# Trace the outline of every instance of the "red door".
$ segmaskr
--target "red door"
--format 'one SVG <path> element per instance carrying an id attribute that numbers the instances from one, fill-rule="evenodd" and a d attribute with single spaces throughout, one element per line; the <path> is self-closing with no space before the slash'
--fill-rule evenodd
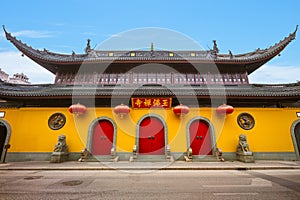
<path id="1" fill-rule="evenodd" d="M 99 120 L 94 127 L 92 139 L 92 145 L 91 154 L 94 155 L 110 155 L 111 151 L 111 149 L 113 146 L 114 129 L 113 125 L 110 121 L 106 120 Z"/>
<path id="2" fill-rule="evenodd" d="M 212 155 L 212 151 L 211 138 L 209 127 L 207 123 L 201 120 L 196 120 L 194 121 L 193 121 L 189 128 L 190 136 L 190 146 L 192 149 L 193 155 Z"/>
<path id="3" fill-rule="evenodd" d="M 0 160 L 1 162 L 2 151 L 3 153 L 6 138 L 7 136 L 7 129 L 5 125 L 1 122 L 0 123 Z"/>
<path id="4" fill-rule="evenodd" d="M 139 152 L 140 154 L 149 155 L 164 155 L 165 153 L 165 144 L 164 131 L 164 127 L 161 121 L 158 119 L 154 117 L 147 117 L 140 123 L 139 132 Z"/>
<path id="5" fill-rule="evenodd" d="M 300 124 L 299 122 L 296 126 L 294 131 L 297 145 L 299 153 L 300 155 Z"/>

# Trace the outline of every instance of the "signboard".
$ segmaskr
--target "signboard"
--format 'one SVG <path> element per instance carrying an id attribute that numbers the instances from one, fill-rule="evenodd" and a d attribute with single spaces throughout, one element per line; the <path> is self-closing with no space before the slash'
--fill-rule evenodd
<path id="1" fill-rule="evenodd" d="M 131 98 L 132 102 L 132 108 L 135 109 L 142 109 L 157 108 L 161 108 L 170 109 L 172 104 L 172 98 Z"/>

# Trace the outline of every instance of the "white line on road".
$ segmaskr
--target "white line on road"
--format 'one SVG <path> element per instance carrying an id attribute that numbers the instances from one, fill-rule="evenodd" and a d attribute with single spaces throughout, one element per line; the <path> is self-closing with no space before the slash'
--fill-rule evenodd
<path id="1" fill-rule="evenodd" d="M 226 196 L 241 195 L 258 195 L 258 193 L 254 192 L 250 193 L 213 193 L 214 196 Z"/>
<path id="2" fill-rule="evenodd" d="M 233 187 L 272 187 L 272 182 L 261 178 L 252 178 L 251 183 L 250 185 L 202 185 L 202 187 L 207 188 L 212 188 L 216 187 L 220 188 Z"/>

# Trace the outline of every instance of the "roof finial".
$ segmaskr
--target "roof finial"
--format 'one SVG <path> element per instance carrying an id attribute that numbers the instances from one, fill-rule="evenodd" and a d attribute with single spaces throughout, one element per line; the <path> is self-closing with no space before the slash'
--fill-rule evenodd
<path id="1" fill-rule="evenodd" d="M 86 54 L 87 53 L 91 50 L 90 43 L 91 40 L 89 39 L 87 39 L 87 45 L 85 49 Z"/>
<path id="2" fill-rule="evenodd" d="M 230 49 L 229 51 L 229 55 L 232 60 L 233 57 L 233 55 Z"/>
<path id="3" fill-rule="evenodd" d="M 2 25 L 4 31 L 7 37 L 8 33 L 5 28 L 5 25 Z"/>
<path id="4" fill-rule="evenodd" d="M 213 40 L 214 46 L 213 45 L 213 50 L 217 53 L 219 53 L 219 50 L 217 46 L 216 40 Z"/>
<path id="5" fill-rule="evenodd" d="M 294 33 L 296 33 L 298 29 L 298 25 L 296 25 L 296 29 L 295 29 Z"/>
<path id="6" fill-rule="evenodd" d="M 298 25 L 296 25 L 296 28 L 294 32 L 289 34 L 289 39 L 290 37 L 293 41 L 296 37 L 296 33 L 298 29 Z"/>
<path id="7" fill-rule="evenodd" d="M 154 46 L 152 41 L 151 45 L 150 50 L 151 51 L 153 52 L 154 50 Z"/>

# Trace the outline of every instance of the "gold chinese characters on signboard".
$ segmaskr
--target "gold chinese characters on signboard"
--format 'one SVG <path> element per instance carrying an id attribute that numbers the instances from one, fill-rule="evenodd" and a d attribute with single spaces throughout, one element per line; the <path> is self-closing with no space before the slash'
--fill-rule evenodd
<path id="1" fill-rule="evenodd" d="M 172 98 L 131 98 L 132 102 L 132 108 L 137 109 L 157 108 L 161 108 L 170 109 L 172 104 Z"/>

